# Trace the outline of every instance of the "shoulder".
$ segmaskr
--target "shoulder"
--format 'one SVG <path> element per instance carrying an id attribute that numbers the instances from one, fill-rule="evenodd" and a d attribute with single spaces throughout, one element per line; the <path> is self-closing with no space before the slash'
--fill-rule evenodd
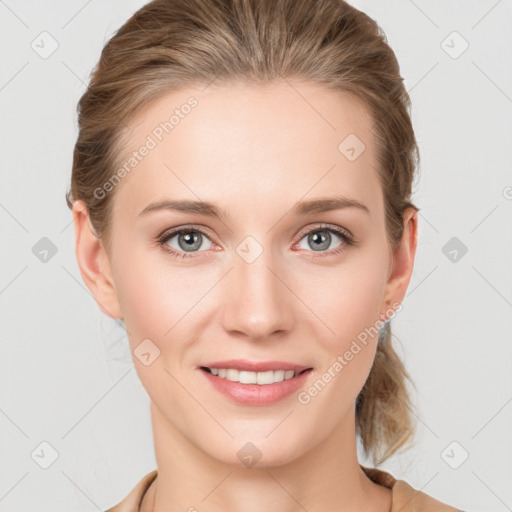
<path id="1" fill-rule="evenodd" d="M 368 477 L 376 483 L 392 489 L 392 507 L 391 512 L 463 512 L 461 510 L 439 501 L 433 497 L 421 491 L 417 490 L 404 480 L 397 479 L 389 473 L 379 469 L 360 466 Z"/>
<path id="2" fill-rule="evenodd" d="M 397 480 L 393 488 L 393 507 L 391 512 L 399 511 L 406 512 L 463 512 L 461 510 L 439 501 L 433 497 L 425 493 L 414 488 L 404 480 Z"/>
<path id="3" fill-rule="evenodd" d="M 155 469 L 141 478 L 141 479 L 123 500 L 114 506 L 104 512 L 137 512 L 139 508 L 139 505 L 145 492 L 157 475 L 157 470 Z"/>

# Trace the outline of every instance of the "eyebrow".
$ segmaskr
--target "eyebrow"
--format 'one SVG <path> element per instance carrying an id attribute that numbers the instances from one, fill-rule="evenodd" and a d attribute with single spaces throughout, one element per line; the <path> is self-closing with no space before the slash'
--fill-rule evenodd
<path id="1" fill-rule="evenodd" d="M 370 212 L 367 206 L 357 200 L 340 196 L 325 198 L 299 202 L 292 206 L 290 213 L 295 216 L 304 216 L 319 213 L 348 208 L 356 208 L 369 214 Z M 220 219 L 225 218 L 225 213 L 212 203 L 203 201 L 187 200 L 164 200 L 151 203 L 140 212 L 139 216 L 145 216 L 151 212 L 165 210 L 192 213 L 206 215 Z"/>

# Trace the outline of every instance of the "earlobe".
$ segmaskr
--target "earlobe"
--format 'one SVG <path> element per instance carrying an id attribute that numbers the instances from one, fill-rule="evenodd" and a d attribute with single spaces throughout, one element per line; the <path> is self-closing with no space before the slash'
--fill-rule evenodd
<path id="1" fill-rule="evenodd" d="M 78 264 L 83 280 L 103 313 L 112 318 L 122 318 L 121 312 L 107 255 L 101 240 L 98 238 L 90 221 L 87 206 L 82 200 L 78 200 L 73 203 L 73 214 L 75 233 L 75 252 Z"/>

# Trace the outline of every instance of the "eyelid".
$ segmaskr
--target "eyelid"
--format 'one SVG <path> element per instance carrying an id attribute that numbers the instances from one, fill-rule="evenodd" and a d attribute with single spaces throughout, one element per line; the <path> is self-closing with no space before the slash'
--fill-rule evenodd
<path id="1" fill-rule="evenodd" d="M 318 225 L 306 227 L 299 231 L 297 235 L 298 239 L 294 246 L 306 235 L 312 232 L 324 230 L 331 230 L 335 232 L 340 236 L 345 235 L 349 240 L 353 241 L 354 237 L 350 231 L 340 226 L 334 224 L 324 223 L 319 223 Z"/>
<path id="2" fill-rule="evenodd" d="M 191 231 L 200 233 L 204 236 L 209 239 L 211 243 L 216 245 L 212 238 L 208 233 L 206 228 L 188 224 L 183 226 L 179 226 L 166 230 L 155 238 L 159 247 L 163 248 L 167 252 L 176 257 L 189 258 L 197 257 L 197 255 L 206 251 L 187 252 L 170 247 L 167 243 L 168 241 L 184 232 Z"/>
<path id="3" fill-rule="evenodd" d="M 174 236 L 182 232 L 189 231 L 196 231 L 201 233 L 211 239 L 212 235 L 209 233 L 209 229 L 201 225 L 187 224 L 183 225 L 180 225 L 164 230 L 161 234 L 157 236 L 157 239 L 160 240 L 170 236 Z"/>

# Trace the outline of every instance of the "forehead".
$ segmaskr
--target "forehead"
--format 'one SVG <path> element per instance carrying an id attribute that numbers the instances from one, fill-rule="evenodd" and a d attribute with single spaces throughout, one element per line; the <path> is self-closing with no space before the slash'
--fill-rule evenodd
<path id="1" fill-rule="evenodd" d="M 173 198 L 205 199 L 220 204 L 224 202 L 236 207 L 237 200 L 241 208 L 262 207 L 266 201 L 282 203 L 283 208 L 295 203 L 305 195 L 316 196 L 336 193 L 354 198 L 375 208 L 382 207 L 380 184 L 377 178 L 372 116 L 358 99 L 347 93 L 336 92 L 315 84 L 284 81 L 263 85 L 210 86 L 205 89 L 191 87 L 165 94 L 143 109 L 129 124 L 131 131 L 126 133 L 119 161 L 128 171 L 117 187 L 115 208 L 129 202 L 138 213 L 151 201 Z"/>

